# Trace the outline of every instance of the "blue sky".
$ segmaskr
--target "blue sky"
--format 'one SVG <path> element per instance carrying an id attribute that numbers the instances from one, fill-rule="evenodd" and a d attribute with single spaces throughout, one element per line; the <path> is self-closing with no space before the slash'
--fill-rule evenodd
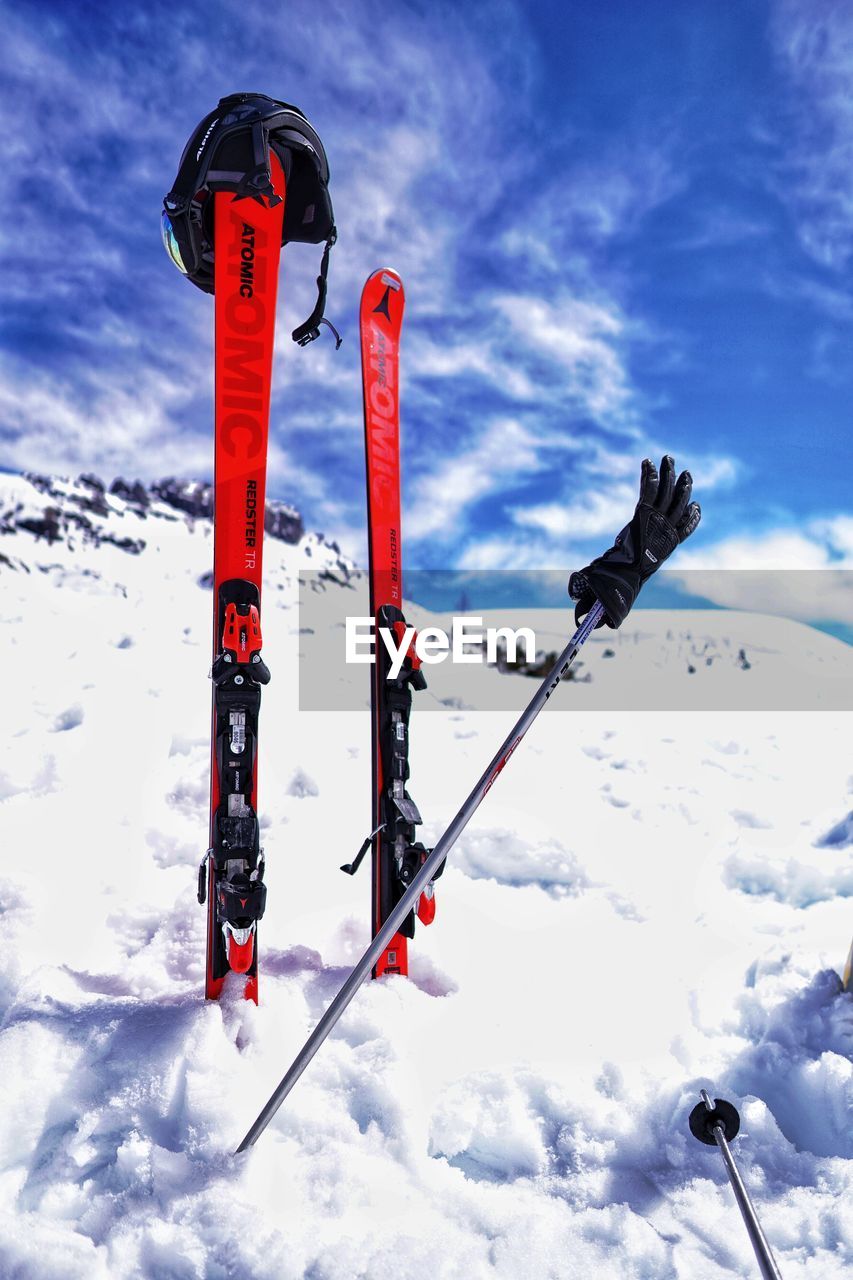
<path id="1" fill-rule="evenodd" d="M 212 302 L 180 278 L 159 243 L 159 209 L 190 131 L 223 93 L 253 88 L 300 104 L 328 146 L 340 242 L 333 255 L 328 313 L 345 335 L 340 353 L 327 338 L 300 352 L 288 333 L 311 309 L 318 251 L 299 245 L 285 251 L 268 486 L 363 562 L 363 460 L 356 316 L 361 281 L 379 264 L 396 266 L 407 286 L 403 382 L 406 560 L 425 568 L 569 568 L 603 548 L 633 508 L 639 460 L 668 450 L 693 471 L 704 512 L 703 528 L 681 561 L 703 567 L 850 568 L 853 558 L 850 446 L 853 363 L 853 9 L 844 3 L 592 0 L 564 3 L 176 3 L 52 3 L 1 5 L 5 42 L 0 140 L 4 202 L 0 461 L 5 467 L 146 477 L 211 474 Z"/>

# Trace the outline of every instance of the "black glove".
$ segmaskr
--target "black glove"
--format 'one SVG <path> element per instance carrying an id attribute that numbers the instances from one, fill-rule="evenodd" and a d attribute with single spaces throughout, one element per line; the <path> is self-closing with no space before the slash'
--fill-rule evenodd
<path id="1" fill-rule="evenodd" d="M 701 517 L 700 505 L 691 502 L 692 478 L 689 472 L 683 471 L 675 482 L 675 462 L 669 454 L 661 460 L 660 478 L 653 462 L 647 458 L 642 464 L 639 500 L 632 520 L 617 536 L 614 546 L 583 569 L 571 575 L 568 587 L 571 598 L 577 601 L 575 616 L 578 624 L 598 599 L 604 607 L 607 625 L 617 629 L 629 613 L 643 584 L 697 527 Z"/>

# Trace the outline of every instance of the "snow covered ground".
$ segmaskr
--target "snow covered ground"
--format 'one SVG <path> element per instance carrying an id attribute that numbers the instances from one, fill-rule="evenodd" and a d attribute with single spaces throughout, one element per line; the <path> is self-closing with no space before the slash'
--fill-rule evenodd
<path id="1" fill-rule="evenodd" d="M 438 919 L 413 942 L 413 978 L 368 985 L 252 1153 L 234 1160 L 232 1151 L 367 940 L 368 868 L 353 880 L 339 873 L 369 827 L 369 726 L 365 712 L 298 712 L 298 573 L 324 565 L 345 572 L 335 548 L 317 537 L 267 542 L 264 611 L 265 655 L 274 674 L 262 707 L 261 801 L 269 885 L 258 1009 L 228 989 L 220 1005 L 201 1000 L 205 914 L 195 901 L 196 869 L 205 845 L 208 792 L 210 590 L 199 584 L 211 561 L 210 525 L 159 505 L 145 512 L 112 497 L 83 525 L 66 517 L 86 503 L 85 485 L 43 492 L 11 477 L 0 486 L 5 692 L 3 703 L 0 1030 L 0 1276 L 6 1279 L 296 1280 L 601 1277 L 605 1280 L 721 1280 L 758 1274 L 718 1156 L 691 1138 L 686 1120 L 702 1086 L 737 1103 L 744 1123 L 735 1148 L 786 1280 L 843 1278 L 853 1265 L 853 1001 L 838 977 L 853 930 L 853 796 L 847 711 L 588 711 L 583 703 L 608 680 L 653 680 L 666 638 L 687 624 L 638 612 L 626 623 L 613 661 L 598 637 L 585 656 L 592 683 L 561 687 L 455 850 L 438 889 Z M 435 840 L 507 730 L 513 714 L 452 708 L 412 719 L 412 792 L 426 818 L 425 841 Z M 810 632 L 826 673 L 826 700 L 852 672 L 849 648 Z M 734 653 L 759 624 L 732 613 L 699 619 Z M 730 670 L 722 661 L 702 674 L 731 706 Z M 508 681 L 526 701 L 531 681 L 472 668 L 480 681 Z M 692 688 L 685 664 L 668 662 L 666 680 Z M 48 537 L 38 523 L 47 505 L 58 510 Z"/>

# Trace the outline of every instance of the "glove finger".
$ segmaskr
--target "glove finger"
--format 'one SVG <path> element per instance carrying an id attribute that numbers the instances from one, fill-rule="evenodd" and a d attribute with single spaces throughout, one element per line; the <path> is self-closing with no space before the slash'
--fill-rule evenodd
<path id="1" fill-rule="evenodd" d="M 692 503 L 687 509 L 681 522 L 677 527 L 679 542 L 682 542 L 693 533 L 700 523 L 701 517 L 701 509 L 698 503 Z"/>
<path id="2" fill-rule="evenodd" d="M 669 510 L 673 494 L 675 471 L 675 463 L 671 455 L 665 455 L 661 462 L 659 485 L 654 505 L 656 509 L 666 514 Z"/>
<path id="3" fill-rule="evenodd" d="M 652 460 L 647 458 L 642 462 L 639 500 L 640 504 L 654 505 L 658 489 L 658 472 Z"/>
<path id="4" fill-rule="evenodd" d="M 677 528 L 680 524 L 691 498 L 692 492 L 692 475 L 687 471 L 683 471 L 679 476 L 675 486 L 674 494 L 669 508 L 666 514 L 673 525 Z"/>
<path id="5" fill-rule="evenodd" d="M 592 594 L 585 572 L 582 570 L 571 573 L 568 584 L 568 593 L 573 600 L 580 600 L 586 595 Z"/>

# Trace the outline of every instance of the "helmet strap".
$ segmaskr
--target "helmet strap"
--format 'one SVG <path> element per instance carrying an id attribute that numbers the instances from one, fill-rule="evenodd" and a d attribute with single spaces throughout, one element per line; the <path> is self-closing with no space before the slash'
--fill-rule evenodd
<path id="1" fill-rule="evenodd" d="M 320 325 L 325 324 L 331 329 L 336 339 L 336 350 L 341 346 L 342 339 L 336 329 L 324 316 L 327 293 L 327 279 L 330 251 L 337 238 L 337 229 L 333 226 L 329 237 L 326 242 L 321 261 L 320 272 L 316 280 L 318 292 L 317 302 L 311 314 L 306 321 L 292 332 L 292 340 L 302 347 L 320 337 Z"/>

